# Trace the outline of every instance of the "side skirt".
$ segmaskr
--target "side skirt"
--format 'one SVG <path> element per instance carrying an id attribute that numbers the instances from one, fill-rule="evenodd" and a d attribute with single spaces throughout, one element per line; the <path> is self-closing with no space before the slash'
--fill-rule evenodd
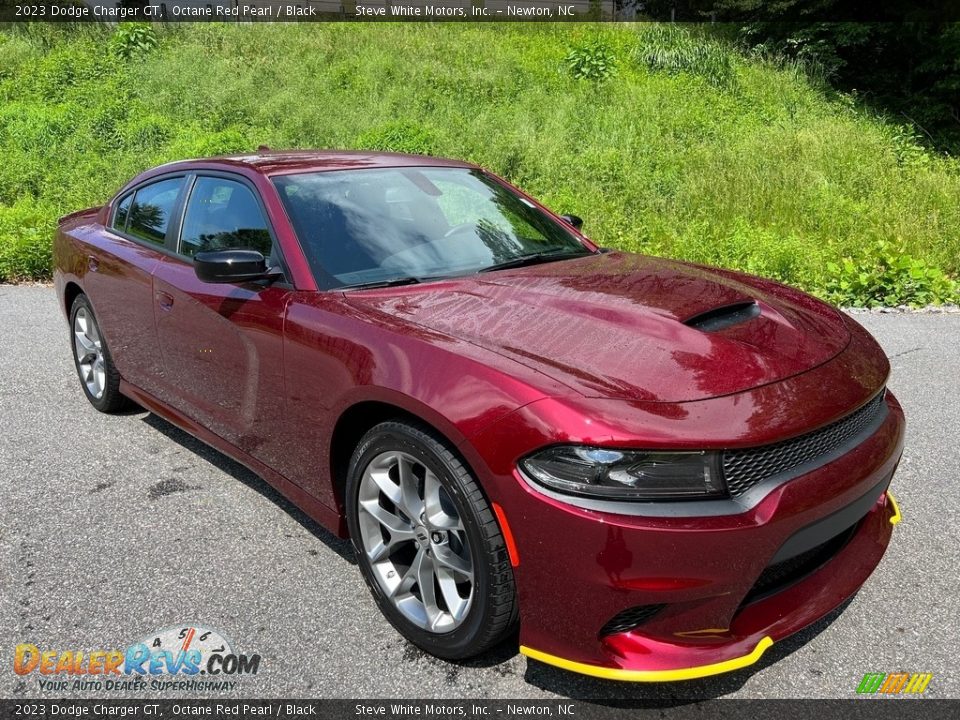
<path id="1" fill-rule="evenodd" d="M 315 521 L 340 538 L 347 539 L 349 535 L 345 519 L 340 513 L 326 505 L 285 477 L 217 435 L 133 385 L 121 379 L 120 391 L 143 407 L 246 467 L 259 476 Z"/>

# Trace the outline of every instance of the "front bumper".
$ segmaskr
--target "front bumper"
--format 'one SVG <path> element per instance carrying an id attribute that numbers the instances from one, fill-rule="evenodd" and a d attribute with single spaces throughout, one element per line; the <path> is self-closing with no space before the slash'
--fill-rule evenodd
<path id="1" fill-rule="evenodd" d="M 889 413 L 878 429 L 849 453 L 777 487 L 746 513 L 707 517 L 629 517 L 577 508 L 539 494 L 519 477 L 500 496 L 519 556 L 515 571 L 521 608 L 521 652 L 532 658 L 576 672 L 616 680 L 655 681 L 690 679 L 734 670 L 755 663 L 772 644 L 823 618 L 855 593 L 879 563 L 901 514 L 886 489 L 902 453 L 904 418 L 899 405 L 889 392 L 886 397 Z M 825 559 L 769 592 L 756 593 L 757 583 L 787 541 L 834 517 L 851 518 L 851 509 L 856 513 Z M 602 636 L 600 630 L 611 618 L 631 607 L 664 606 L 649 619 L 632 630 Z"/>

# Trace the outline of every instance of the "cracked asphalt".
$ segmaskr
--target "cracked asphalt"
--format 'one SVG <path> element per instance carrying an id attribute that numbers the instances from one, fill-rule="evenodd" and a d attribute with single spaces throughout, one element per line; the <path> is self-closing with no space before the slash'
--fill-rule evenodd
<path id="1" fill-rule="evenodd" d="M 0 483 L 0 698 L 43 697 L 36 674 L 20 678 L 12 672 L 14 646 L 27 641 L 49 649 L 120 649 L 160 628 L 195 622 L 224 632 L 241 652 L 262 654 L 260 674 L 242 678 L 228 697 L 326 697 L 664 699 L 727 697 L 848 698 L 865 672 L 933 672 L 927 696 L 960 698 L 957 629 L 960 625 L 960 520 L 957 501 L 960 496 L 960 314 L 861 314 L 856 318 L 874 333 L 892 359 L 891 386 L 905 408 L 909 424 L 905 455 L 893 484 L 905 518 L 879 568 L 848 606 L 798 636 L 776 644 L 753 668 L 723 676 L 669 685 L 620 684 L 577 676 L 523 658 L 510 643 L 472 662 L 453 664 L 433 659 L 409 645 L 381 618 L 354 565 L 350 546 L 317 526 L 246 469 L 145 411 L 110 417 L 98 413 L 84 400 L 71 362 L 66 326 L 50 286 L 0 286 L 0 325 L 7 340 L 0 345 Z M 97 697 L 116 694 L 67 691 L 47 696 Z"/>

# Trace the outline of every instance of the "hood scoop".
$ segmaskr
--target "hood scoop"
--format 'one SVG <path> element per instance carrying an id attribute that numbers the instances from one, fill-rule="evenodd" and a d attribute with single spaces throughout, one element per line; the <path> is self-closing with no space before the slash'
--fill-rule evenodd
<path id="1" fill-rule="evenodd" d="M 761 308 L 754 299 L 708 310 L 698 314 L 684 321 L 684 325 L 705 332 L 718 332 L 758 317 L 761 313 Z"/>

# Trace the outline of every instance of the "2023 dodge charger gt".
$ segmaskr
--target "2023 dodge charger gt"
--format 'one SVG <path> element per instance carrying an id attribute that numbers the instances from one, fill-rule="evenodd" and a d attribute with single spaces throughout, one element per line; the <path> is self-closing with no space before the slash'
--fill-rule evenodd
<path id="1" fill-rule="evenodd" d="M 579 232 L 579 218 L 557 215 L 493 175 L 468 163 L 392 154 L 304 152 L 273 153 L 172 163 L 138 175 L 106 205 L 63 217 L 55 238 L 55 278 L 83 391 L 96 409 L 112 412 L 131 399 L 247 465 L 334 533 L 352 538 L 360 568 L 384 616 L 410 641 L 439 657 L 457 659 L 480 653 L 519 625 L 521 652 L 541 661 L 595 676 L 628 680 L 672 680 L 713 674 L 751 664 L 774 642 L 820 619 L 854 594 L 879 562 L 900 514 L 887 489 L 903 449 L 904 414 L 885 384 L 889 367 L 881 348 L 854 320 L 797 290 L 742 274 L 599 248 Z"/>

